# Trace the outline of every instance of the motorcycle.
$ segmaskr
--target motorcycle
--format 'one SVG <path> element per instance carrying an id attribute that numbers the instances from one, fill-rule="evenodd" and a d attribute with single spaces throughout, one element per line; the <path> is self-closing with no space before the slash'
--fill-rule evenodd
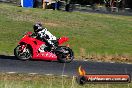
<path id="1" fill-rule="evenodd" d="M 47 46 L 46 42 L 43 41 L 38 39 L 35 34 L 31 32 L 27 32 L 24 36 L 19 42 L 17 46 L 14 50 L 14 54 L 18 59 L 23 60 L 27 60 L 31 59 L 36 60 L 41 60 L 54 61 L 58 61 L 62 63 L 66 63 L 71 62 L 74 58 L 74 54 L 72 50 L 73 49 L 70 49 L 68 45 L 64 46 L 61 46 L 63 43 L 68 41 L 70 39 L 67 37 L 63 37 L 59 38 L 55 41 L 54 42 L 54 43 L 56 47 L 57 48 L 51 49 L 51 47 Z"/>

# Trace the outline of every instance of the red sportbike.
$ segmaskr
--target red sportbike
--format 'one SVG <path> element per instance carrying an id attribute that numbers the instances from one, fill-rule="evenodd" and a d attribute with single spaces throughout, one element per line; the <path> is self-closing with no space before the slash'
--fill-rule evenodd
<path id="1" fill-rule="evenodd" d="M 63 63 L 67 62 L 71 62 L 74 58 L 74 55 L 72 49 L 70 49 L 68 45 L 66 46 L 61 46 L 62 43 L 63 45 L 63 43 L 68 41 L 70 39 L 66 37 L 62 37 L 58 39 L 55 41 L 54 42 L 54 43 L 56 47 L 57 48 L 51 49 L 52 48 L 48 46 L 47 47 L 46 42 L 39 40 L 34 33 L 30 32 L 27 33 L 26 33 L 22 39 L 20 41 L 18 45 L 14 50 L 14 54 L 18 59 L 25 60 L 33 59 L 38 60 L 43 60 L 54 61 L 58 61 Z M 40 50 L 43 49 L 43 51 Z"/>

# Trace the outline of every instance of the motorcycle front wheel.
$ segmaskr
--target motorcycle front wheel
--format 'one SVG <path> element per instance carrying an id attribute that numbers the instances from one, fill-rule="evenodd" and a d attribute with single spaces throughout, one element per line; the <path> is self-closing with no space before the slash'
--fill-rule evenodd
<path id="1" fill-rule="evenodd" d="M 23 47 L 25 48 L 23 50 L 22 47 L 24 45 L 18 45 L 14 50 L 14 54 L 18 59 L 23 60 L 29 60 L 32 56 L 31 50 L 27 47 Z"/>

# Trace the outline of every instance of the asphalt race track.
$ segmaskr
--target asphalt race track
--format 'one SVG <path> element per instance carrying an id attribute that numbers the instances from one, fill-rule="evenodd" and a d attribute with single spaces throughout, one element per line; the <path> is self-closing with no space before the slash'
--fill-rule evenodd
<path id="1" fill-rule="evenodd" d="M 21 73 L 28 73 L 45 74 L 62 75 L 69 75 L 67 76 L 77 75 L 78 68 L 80 65 L 85 69 L 87 74 L 126 74 L 126 73 L 131 75 L 132 78 L 132 64 L 128 64 L 114 63 L 100 62 L 84 61 L 78 61 L 76 60 L 70 63 L 64 63 L 66 64 L 57 62 L 40 61 L 32 61 L 34 60 L 24 61 L 18 60 L 13 56 L 8 56 L 0 55 L 0 73 L 6 72 L 7 73 L 14 73 L 12 72 Z"/>

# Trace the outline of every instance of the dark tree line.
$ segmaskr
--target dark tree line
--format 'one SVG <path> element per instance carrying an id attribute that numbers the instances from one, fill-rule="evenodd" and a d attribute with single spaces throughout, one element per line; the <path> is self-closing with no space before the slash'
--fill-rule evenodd
<path id="1" fill-rule="evenodd" d="M 122 1 L 118 0 L 65 0 L 66 1 L 71 1 L 69 2 L 73 4 L 77 3 L 75 4 L 88 5 L 92 5 L 96 3 L 96 4 L 100 4 L 98 3 L 103 4 L 111 4 L 109 3 L 113 1 L 117 2 L 115 1 L 120 1 L 119 4 L 121 8 L 123 5 L 126 7 L 132 8 L 132 0 L 120 0 Z M 104 2 L 106 1 L 107 3 Z"/>
<path id="2" fill-rule="evenodd" d="M 97 3 L 103 3 L 104 0 L 71 0 L 71 3 L 76 3 L 84 5 L 88 4 L 91 5 Z"/>

